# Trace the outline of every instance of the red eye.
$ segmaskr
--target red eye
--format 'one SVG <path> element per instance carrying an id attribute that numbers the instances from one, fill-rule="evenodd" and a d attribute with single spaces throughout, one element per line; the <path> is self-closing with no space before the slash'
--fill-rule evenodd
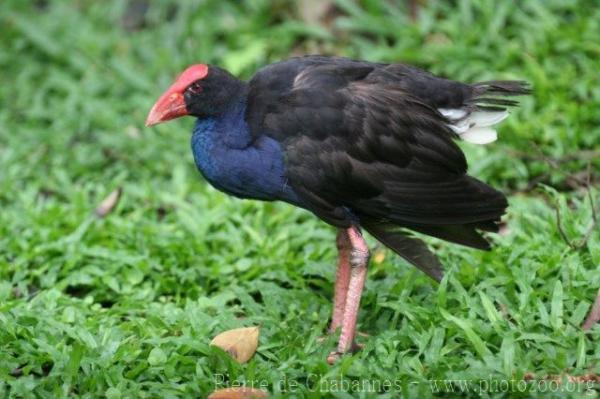
<path id="1" fill-rule="evenodd" d="M 194 83 L 187 89 L 189 90 L 193 93 L 197 93 L 202 92 L 202 87 L 200 83 L 198 82 Z"/>

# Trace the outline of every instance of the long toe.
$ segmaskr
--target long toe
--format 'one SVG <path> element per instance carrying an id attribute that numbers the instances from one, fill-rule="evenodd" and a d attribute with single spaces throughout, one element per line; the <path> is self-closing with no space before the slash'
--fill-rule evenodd
<path id="1" fill-rule="evenodd" d="M 327 363 L 331 365 L 335 364 L 335 363 L 345 354 L 338 351 L 331 351 L 327 357 Z M 353 343 L 348 353 L 355 353 L 363 349 L 364 348 L 364 344 Z"/>
<path id="2" fill-rule="evenodd" d="M 355 353 L 361 350 L 365 347 L 365 344 L 354 342 L 353 341 L 350 351 L 351 353 Z"/>
<path id="3" fill-rule="evenodd" d="M 341 352 L 337 351 L 333 351 L 328 354 L 327 359 L 328 364 L 332 365 L 340 358 L 345 354 Z M 346 353 L 355 353 L 361 350 L 365 347 L 365 345 L 361 343 L 353 342 L 350 348 L 350 350 Z"/>

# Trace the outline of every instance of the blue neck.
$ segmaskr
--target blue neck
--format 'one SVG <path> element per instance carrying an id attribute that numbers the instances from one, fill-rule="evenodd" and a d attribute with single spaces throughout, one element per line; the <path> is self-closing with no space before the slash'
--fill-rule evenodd
<path id="1" fill-rule="evenodd" d="M 206 179 L 216 188 L 229 194 L 243 198 L 249 198 L 265 200 L 281 200 L 300 205 L 297 196 L 287 184 L 287 178 L 285 174 L 284 158 L 282 149 L 278 142 L 271 138 L 263 135 L 253 139 L 244 117 L 246 108 L 245 99 L 231 105 L 229 109 L 220 116 L 197 120 L 192 137 L 192 149 L 197 167 Z"/>
<path id="2" fill-rule="evenodd" d="M 205 119 L 198 119 L 194 130 L 194 134 L 200 131 L 200 133 L 204 132 L 209 139 L 215 143 L 230 149 L 236 149 L 240 150 L 248 147 L 252 140 L 248 126 L 245 120 L 245 115 L 246 105 L 245 101 L 240 101 L 231 105 L 227 111 L 222 116 Z"/>

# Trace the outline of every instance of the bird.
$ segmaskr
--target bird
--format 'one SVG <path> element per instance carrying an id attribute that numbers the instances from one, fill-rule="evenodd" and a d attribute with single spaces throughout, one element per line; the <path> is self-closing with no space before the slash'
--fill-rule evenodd
<path id="1" fill-rule="evenodd" d="M 282 201 L 306 210 L 337 229 L 336 245 L 338 252 L 332 313 L 328 334 L 339 333 L 337 348 L 326 357 L 331 365 L 344 354 L 358 349 L 355 340 L 358 311 L 371 253 L 362 232 L 369 232 L 375 239 L 438 282 L 443 278 L 443 269 L 439 259 L 414 232 L 476 249 L 489 250 L 491 246 L 482 232 L 497 232 L 508 204 L 503 193 L 468 175 L 466 157 L 456 141 L 460 140 L 481 145 L 497 140 L 496 125 L 507 117 L 510 109 L 518 104 L 514 96 L 530 94 L 528 82 L 515 80 L 494 80 L 470 84 L 447 79 L 408 64 L 372 62 L 334 56 L 308 55 L 288 59 L 262 67 L 247 81 L 239 79 L 224 69 L 211 64 L 194 64 L 185 69 L 156 102 L 147 116 L 146 127 L 187 115 L 196 117 L 191 140 L 194 162 L 205 179 L 217 189 L 238 198 L 268 201 Z"/>

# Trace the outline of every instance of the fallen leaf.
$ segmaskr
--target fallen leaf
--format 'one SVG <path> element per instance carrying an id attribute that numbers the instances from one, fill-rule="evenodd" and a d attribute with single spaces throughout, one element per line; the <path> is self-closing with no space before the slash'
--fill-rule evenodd
<path id="1" fill-rule="evenodd" d="M 268 398 L 268 394 L 261 390 L 252 388 L 240 387 L 233 388 L 228 388 L 217 390 L 212 393 L 208 396 L 208 399 L 247 399 L 251 398 L 262 399 Z"/>
<path id="2" fill-rule="evenodd" d="M 531 372 L 526 372 L 523 377 L 523 381 L 548 381 L 556 383 L 558 386 L 562 384 L 565 378 L 567 382 L 577 384 L 582 384 L 590 382 L 595 383 L 600 383 L 600 374 L 591 373 L 582 375 L 571 375 L 566 373 L 556 374 L 549 374 L 544 376 L 538 379 L 535 374 Z"/>
<path id="3" fill-rule="evenodd" d="M 96 215 L 101 218 L 109 214 L 114 208 L 118 202 L 121 196 L 122 190 L 121 186 L 110 193 L 98 206 L 95 211 Z"/>
<path id="4" fill-rule="evenodd" d="M 523 377 L 523 380 L 526 381 L 530 381 L 535 380 L 536 377 L 534 373 L 530 372 L 526 372 Z"/>
<path id="5" fill-rule="evenodd" d="M 374 255 L 373 258 L 373 262 L 376 264 L 381 264 L 385 259 L 385 251 L 383 250 L 377 250 Z"/>
<path id="6" fill-rule="evenodd" d="M 214 337 L 210 344 L 221 348 L 230 354 L 234 359 L 240 363 L 245 363 L 253 356 L 256 351 L 258 345 L 259 331 L 259 326 L 251 327 L 234 329 L 223 332 Z"/>

